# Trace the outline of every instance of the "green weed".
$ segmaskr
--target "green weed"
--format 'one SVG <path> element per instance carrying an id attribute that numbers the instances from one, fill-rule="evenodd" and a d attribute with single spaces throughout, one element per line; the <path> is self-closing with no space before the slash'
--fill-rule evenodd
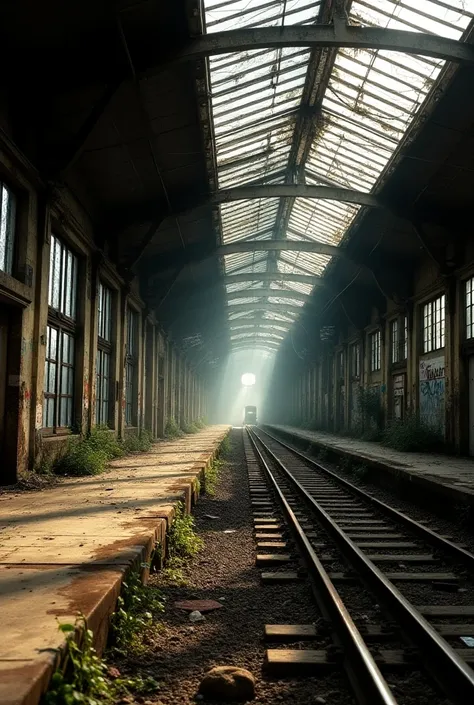
<path id="1" fill-rule="evenodd" d="M 195 424 L 198 429 L 202 429 L 205 428 L 206 424 L 202 418 L 199 418 L 198 420 L 194 422 Z"/>
<path id="2" fill-rule="evenodd" d="M 382 440 L 383 444 L 396 450 L 408 452 L 434 452 L 442 449 L 443 440 L 438 430 L 421 421 L 416 414 L 408 415 L 403 421 L 396 421 L 391 423 L 384 432 Z"/>
<path id="3" fill-rule="evenodd" d="M 183 433 L 173 417 L 167 420 L 164 434 L 167 439 L 173 439 L 181 437 Z"/>
<path id="4" fill-rule="evenodd" d="M 127 435 L 124 441 L 118 440 L 106 426 L 95 426 L 86 438 L 75 438 L 70 440 L 66 450 L 62 455 L 52 460 L 46 458 L 44 462 L 48 464 L 43 467 L 43 472 L 53 472 L 57 474 L 72 476 L 98 475 L 104 471 L 108 462 L 113 459 L 135 451 L 148 451 L 152 444 L 152 438 L 150 432 L 144 429 L 140 433 Z"/>
<path id="5" fill-rule="evenodd" d="M 104 471 L 109 458 L 105 450 L 101 450 L 89 444 L 88 439 L 70 441 L 67 452 L 54 463 L 54 471 L 58 474 L 73 476 L 97 475 Z"/>
<path id="6" fill-rule="evenodd" d="M 98 451 L 105 452 L 109 460 L 123 456 L 125 451 L 124 444 L 116 438 L 113 432 L 106 425 L 98 425 L 92 429 L 87 439 L 87 443 L 89 447 Z"/>
<path id="7" fill-rule="evenodd" d="M 62 667 L 57 669 L 53 675 L 47 693 L 43 696 L 42 703 L 46 705 L 96 705 L 100 702 L 108 705 L 112 705 L 125 696 L 132 690 L 140 694 L 155 692 L 160 686 L 153 678 L 144 678 L 140 676 L 135 678 L 121 677 L 113 678 L 108 675 L 108 668 L 106 662 L 98 656 L 93 646 L 93 632 L 87 628 L 84 617 L 79 617 L 75 624 L 59 624 L 60 631 L 66 635 L 66 652 Z M 81 640 L 77 644 L 75 636 L 77 630 L 81 635 Z"/>
<path id="8" fill-rule="evenodd" d="M 189 581 L 184 576 L 183 569 L 182 569 L 185 562 L 185 559 L 175 557 L 168 560 L 165 568 L 160 571 L 159 575 L 161 583 L 167 586 L 181 587 L 185 587 L 189 585 Z"/>
<path id="9" fill-rule="evenodd" d="M 231 444 L 229 434 L 224 437 L 224 438 L 221 442 L 219 449 L 220 454 L 225 455 L 229 454 L 231 450 Z"/>
<path id="10" fill-rule="evenodd" d="M 65 452 L 60 456 L 54 459 L 49 466 L 49 470 L 59 474 L 74 476 L 95 475 L 103 472 L 109 460 L 122 456 L 124 452 L 123 444 L 115 438 L 108 428 L 104 426 L 98 426 L 93 428 L 87 437 L 78 439 L 71 439 Z"/>
<path id="11" fill-rule="evenodd" d="M 195 522 L 194 517 L 190 514 L 186 514 L 182 503 L 179 503 L 176 508 L 176 512 L 172 523 L 167 534 L 167 546 L 169 559 L 183 559 L 192 557 L 202 549 L 204 545 L 203 541 L 196 533 L 194 529 Z"/>
<path id="12" fill-rule="evenodd" d="M 154 613 L 164 611 L 164 601 L 162 596 L 155 587 L 143 585 L 138 572 L 132 571 L 122 585 L 121 593 L 117 601 L 117 607 L 111 618 L 111 634 L 113 649 L 121 653 L 132 650 L 136 653 L 141 652 L 144 647 L 141 637 L 146 629 L 152 626 Z"/>
<path id="13" fill-rule="evenodd" d="M 196 476 L 194 485 L 196 494 L 199 495 L 201 492 L 201 481 L 199 477 L 197 476 Z"/>
<path id="14" fill-rule="evenodd" d="M 204 473 L 205 480 L 204 485 L 205 494 L 211 497 L 215 496 L 216 488 L 220 477 L 220 473 L 223 461 L 215 458 L 205 470 Z"/>
<path id="15" fill-rule="evenodd" d="M 185 422 L 182 427 L 182 429 L 185 433 L 190 434 L 194 434 L 198 432 L 199 430 L 198 426 L 194 423 L 191 423 Z"/>
<path id="16" fill-rule="evenodd" d="M 133 433 L 126 435 L 123 444 L 125 451 L 129 453 L 132 452 L 145 452 L 149 451 L 152 445 L 152 434 L 146 429 L 142 429 L 139 434 Z"/>

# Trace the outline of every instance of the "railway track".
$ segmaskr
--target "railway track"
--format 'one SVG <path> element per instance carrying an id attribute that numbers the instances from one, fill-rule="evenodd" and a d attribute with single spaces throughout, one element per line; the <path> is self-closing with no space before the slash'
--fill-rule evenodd
<path id="1" fill-rule="evenodd" d="M 385 671 L 419 670 L 433 678 L 443 693 L 456 703 L 474 702 L 474 648 L 460 648 L 463 637 L 474 636 L 474 624 L 465 621 L 474 615 L 474 594 L 465 575 L 474 573 L 474 556 L 461 546 L 378 500 L 263 429 L 247 428 L 244 439 L 258 550 L 257 564 L 273 568 L 262 573 L 263 582 L 286 582 L 308 578 L 332 639 L 332 646 L 321 649 L 267 650 L 267 665 L 278 671 L 286 666 L 314 669 L 342 663 L 359 703 L 396 705 L 396 700 L 385 678 Z M 267 625 L 267 637 L 297 641 L 312 638 L 324 644 L 324 634 L 318 635 L 311 625 Z M 287 569 L 296 563 L 295 545 L 306 569 Z M 361 615 L 361 596 L 375 607 Z"/>

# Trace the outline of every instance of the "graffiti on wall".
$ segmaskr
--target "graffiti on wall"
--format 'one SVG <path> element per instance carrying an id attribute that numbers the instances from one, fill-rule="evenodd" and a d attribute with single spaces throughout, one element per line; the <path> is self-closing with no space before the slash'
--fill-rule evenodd
<path id="1" fill-rule="evenodd" d="M 393 414 L 394 418 L 398 420 L 402 420 L 404 413 L 405 380 L 405 374 L 400 374 L 398 375 L 394 375 L 392 380 L 393 386 L 392 388 L 393 392 Z"/>
<path id="2" fill-rule="evenodd" d="M 420 360 L 419 365 L 420 416 L 421 420 L 436 429 L 444 435 L 445 427 L 445 360 L 443 355 L 439 357 L 426 360 Z"/>

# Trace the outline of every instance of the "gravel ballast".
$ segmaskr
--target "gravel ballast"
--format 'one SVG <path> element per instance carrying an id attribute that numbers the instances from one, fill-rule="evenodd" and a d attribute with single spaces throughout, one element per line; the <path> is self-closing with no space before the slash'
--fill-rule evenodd
<path id="1" fill-rule="evenodd" d="M 172 704 L 195 703 L 200 681 L 208 670 L 215 666 L 232 665 L 248 669 L 256 679 L 256 697 L 252 702 L 270 705 L 278 702 L 311 705 L 324 702 L 330 705 L 352 705 L 355 701 L 343 674 L 339 672 L 322 673 L 312 677 L 275 679 L 262 670 L 266 648 L 279 648 L 276 644 L 263 642 L 264 624 L 279 623 L 318 624 L 320 617 L 307 582 L 291 585 L 262 586 L 260 577 L 262 570 L 255 566 L 256 547 L 241 429 L 234 429 L 230 435 L 231 445 L 214 498 L 201 497 L 195 509 L 196 529 L 205 543 L 204 549 L 183 570 L 189 584 L 184 587 L 162 587 L 167 602 L 161 624 L 146 640 L 146 651 L 137 658 L 132 656 L 116 664 L 123 671 L 133 675 L 135 671 L 152 676 L 162 684 L 159 693 L 138 698 L 137 702 Z M 192 624 L 189 620 L 189 613 L 174 607 L 175 601 L 192 599 L 218 600 L 224 607 L 205 614 L 205 621 Z M 285 645 L 285 648 L 318 648 L 308 642 Z M 151 578 L 152 584 L 160 585 L 160 574 Z M 207 519 L 206 515 L 219 516 L 216 520 Z"/>

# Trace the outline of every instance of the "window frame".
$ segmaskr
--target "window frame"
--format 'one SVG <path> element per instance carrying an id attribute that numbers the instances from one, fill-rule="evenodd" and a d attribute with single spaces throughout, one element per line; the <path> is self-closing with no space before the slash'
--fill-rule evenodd
<path id="1" fill-rule="evenodd" d="M 354 343 L 350 344 L 350 352 L 349 356 L 350 368 L 350 378 L 353 380 L 360 380 L 361 374 L 361 345 L 359 341 Z"/>
<path id="2" fill-rule="evenodd" d="M 7 214 L 5 229 L 6 232 L 3 259 L 3 263 L 0 257 L 0 271 L 5 273 L 10 276 L 14 276 L 17 239 L 18 223 L 17 212 L 18 214 L 18 195 L 16 191 L 0 177 L 0 245 L 3 228 L 2 224 L 4 201 L 4 192 L 8 194 L 13 204 L 13 209 L 9 203 L 7 206 L 10 210 Z M 13 219 L 13 228 L 11 225 Z M 8 221 L 10 221 L 10 226 L 8 225 Z"/>
<path id="3" fill-rule="evenodd" d="M 421 311 L 421 319 L 422 333 L 421 337 L 422 343 L 422 354 L 428 354 L 445 348 L 446 340 L 446 294 L 442 293 L 437 296 L 422 304 Z M 441 302 L 438 309 L 437 303 Z"/>
<path id="4" fill-rule="evenodd" d="M 408 328 L 408 313 L 400 313 L 397 317 L 389 320 L 390 348 L 390 365 L 393 367 L 402 367 L 406 365 L 408 358 L 408 337 L 409 333 Z M 394 329 L 395 325 L 397 329 L 396 340 L 395 342 Z"/>
<path id="5" fill-rule="evenodd" d="M 408 345 L 409 331 L 408 318 L 408 314 L 403 314 L 403 328 L 404 334 L 402 343 L 403 349 L 403 356 L 402 358 L 404 362 L 408 360 Z"/>
<path id="6" fill-rule="evenodd" d="M 126 427 L 137 427 L 138 398 L 138 370 L 139 352 L 138 345 L 139 323 L 139 312 L 128 304 L 126 307 L 126 339 L 125 362 L 124 380 L 125 386 L 125 398 L 124 421 Z M 133 318 L 135 322 L 131 325 Z"/>
<path id="7" fill-rule="evenodd" d="M 390 323 L 390 332 L 391 354 L 391 365 L 396 364 L 400 362 L 400 347 L 401 343 L 400 334 L 399 317 L 391 320 Z"/>
<path id="8" fill-rule="evenodd" d="M 474 341 L 474 274 L 463 282 L 464 286 L 463 286 L 464 332 L 463 338 L 467 341 Z M 468 286 L 469 285 L 470 289 L 468 292 Z M 468 333 L 470 328 L 470 334 Z"/>
<path id="9" fill-rule="evenodd" d="M 77 319 L 78 283 L 79 257 L 66 241 L 54 234 L 50 235 L 50 248 L 48 290 L 48 310 L 46 334 L 45 377 L 43 396 L 43 430 L 52 434 L 71 432 L 75 422 L 75 392 L 78 326 Z M 68 423 L 62 425 L 61 420 L 64 399 L 68 399 Z M 59 266 L 58 291 L 54 290 L 54 278 L 58 251 L 59 253 Z M 56 357 L 51 357 L 51 332 L 56 330 Z M 65 362 L 64 356 L 65 342 L 67 338 L 72 341 L 71 354 Z M 55 367 L 53 391 L 48 390 L 51 366 Z M 63 278 L 64 272 L 68 273 L 70 269 L 63 267 L 66 260 L 71 267 L 70 276 Z M 67 392 L 63 391 L 63 375 L 66 374 Z M 48 423 L 50 414 L 49 410 L 50 402 L 52 406 L 52 425 Z M 57 301 L 59 308 L 53 306 Z"/>
<path id="10" fill-rule="evenodd" d="M 339 383 L 343 384 L 345 379 L 345 372 L 344 368 L 345 364 L 345 359 L 344 348 L 342 348 L 337 351 L 336 356 L 336 362 L 337 378 Z"/>
<path id="11" fill-rule="evenodd" d="M 381 334 L 381 330 L 379 329 L 370 333 L 370 369 L 371 373 L 381 371 L 381 349 L 382 345 Z M 376 343 L 374 346 L 374 341 Z"/>
<path id="12" fill-rule="evenodd" d="M 115 303 L 114 298 L 114 290 L 99 278 L 97 289 L 97 329 L 96 374 L 95 415 L 96 425 L 103 425 L 113 429 L 113 417 L 112 410 L 113 388 L 112 384 L 114 376 L 113 374 L 114 354 L 115 347 L 113 338 L 114 332 L 113 320 Z M 104 399 L 104 390 L 107 395 Z M 109 368 L 106 369 L 106 362 Z"/>

